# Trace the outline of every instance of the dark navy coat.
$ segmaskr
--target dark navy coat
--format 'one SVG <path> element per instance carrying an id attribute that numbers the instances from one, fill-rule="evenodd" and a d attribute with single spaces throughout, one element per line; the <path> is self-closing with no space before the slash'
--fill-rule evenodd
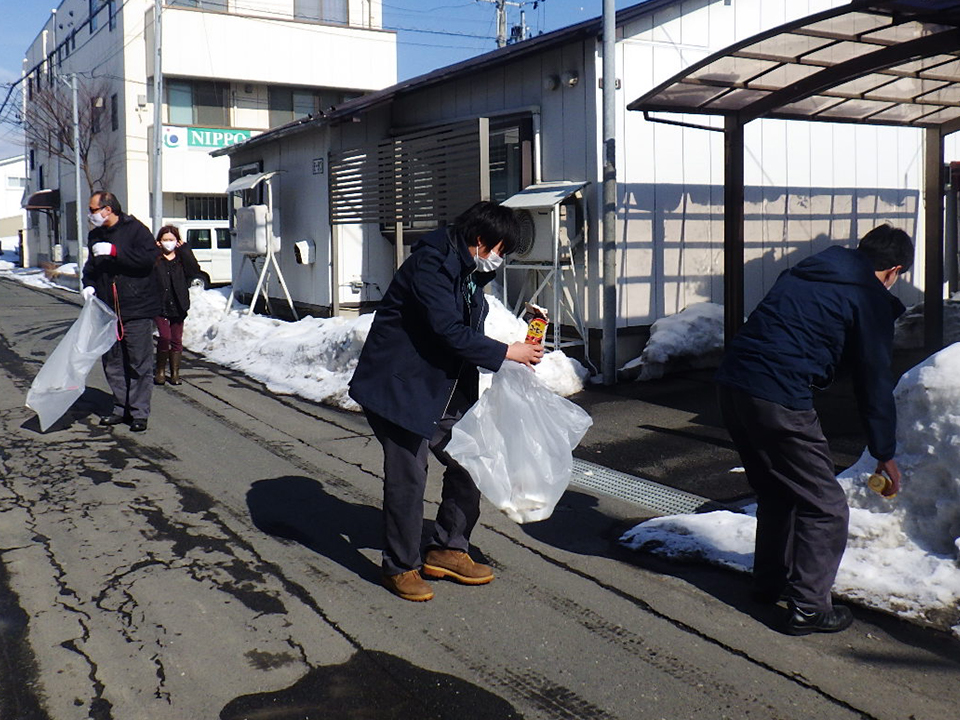
<path id="1" fill-rule="evenodd" d="M 88 237 L 88 251 L 95 243 L 102 242 L 112 243 L 116 248 L 116 255 L 95 256 L 90 252 L 83 269 L 83 286 L 93 286 L 98 298 L 113 309 L 119 308 L 119 316 L 123 321 L 141 318 L 153 318 L 161 313 L 161 296 L 153 273 L 154 265 L 160 251 L 150 230 L 132 215 L 120 214 L 118 222 L 111 227 L 105 225 L 91 230 Z M 114 284 L 116 288 L 116 298 L 114 294 Z"/>
<path id="2" fill-rule="evenodd" d="M 890 370 L 894 322 L 906 308 L 877 278 L 870 259 L 858 250 L 836 246 L 809 257 L 783 273 L 730 344 L 715 379 L 753 396 L 796 410 L 813 408 L 813 388 L 826 388 L 841 369 L 850 371 L 871 454 L 880 462 L 895 456 L 896 409 L 893 394 L 895 381 Z"/>
<path id="3" fill-rule="evenodd" d="M 431 438 L 459 382 L 463 385 L 458 389 L 471 399 L 476 399 L 479 367 L 497 371 L 506 357 L 507 345 L 483 335 L 483 323 L 488 307 L 481 288 L 494 277 L 494 273 L 479 273 L 465 242 L 454 228 L 442 228 L 425 236 L 398 270 L 377 311 L 350 384 L 349 395 L 364 408 L 424 438 Z"/>

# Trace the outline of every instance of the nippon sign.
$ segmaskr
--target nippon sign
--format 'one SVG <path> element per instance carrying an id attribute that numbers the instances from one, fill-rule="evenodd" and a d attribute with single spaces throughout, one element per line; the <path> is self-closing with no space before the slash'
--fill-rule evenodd
<path id="1" fill-rule="evenodd" d="M 236 130 L 217 128 L 187 127 L 163 126 L 163 141 L 165 149 L 195 149 L 207 151 L 230 146 L 250 139 L 253 133 L 249 130 Z"/>

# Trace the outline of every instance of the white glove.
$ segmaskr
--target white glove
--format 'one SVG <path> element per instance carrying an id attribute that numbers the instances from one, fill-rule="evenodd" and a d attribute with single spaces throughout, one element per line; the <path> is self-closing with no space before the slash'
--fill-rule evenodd
<path id="1" fill-rule="evenodd" d="M 81 294 L 85 301 L 90 298 L 95 296 L 95 291 L 94 287 L 90 286 L 86 286 L 82 288 Z"/>
<path id="2" fill-rule="evenodd" d="M 110 255 L 114 255 L 114 246 L 112 243 L 104 242 L 98 242 L 93 244 L 91 250 L 94 256 Z"/>

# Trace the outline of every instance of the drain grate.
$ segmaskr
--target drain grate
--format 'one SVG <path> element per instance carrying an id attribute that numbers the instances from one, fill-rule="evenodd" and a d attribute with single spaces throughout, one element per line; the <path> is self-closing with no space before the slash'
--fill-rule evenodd
<path id="1" fill-rule="evenodd" d="M 711 500 L 576 458 L 573 459 L 572 484 L 640 505 L 661 515 L 685 514 L 720 509 L 724 506 Z"/>

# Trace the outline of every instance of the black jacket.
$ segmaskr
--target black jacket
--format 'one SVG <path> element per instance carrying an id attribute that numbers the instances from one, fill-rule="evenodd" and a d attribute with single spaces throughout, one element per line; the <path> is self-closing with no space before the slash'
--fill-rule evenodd
<path id="1" fill-rule="evenodd" d="M 111 227 L 103 226 L 93 229 L 88 236 L 88 251 L 98 242 L 112 243 L 116 248 L 116 256 L 95 256 L 90 252 L 83 269 L 83 286 L 93 286 L 99 299 L 115 310 L 119 307 L 119 316 L 123 321 L 141 318 L 153 318 L 160 313 L 160 294 L 152 273 L 159 249 L 150 230 L 132 215 L 120 214 L 118 222 Z"/>
<path id="2" fill-rule="evenodd" d="M 168 318 L 185 318 L 190 306 L 189 286 L 191 280 L 201 275 L 201 271 L 198 263 L 189 246 L 184 244 L 176 248 L 174 260 L 167 260 L 162 253 L 156 259 L 154 269 L 154 277 L 157 283 L 161 298 L 161 309 L 158 314 Z"/>
<path id="3" fill-rule="evenodd" d="M 376 314 L 350 384 L 350 396 L 363 407 L 416 434 L 430 439 L 456 388 L 469 399 L 477 398 L 478 366 L 497 371 L 505 358 L 507 345 L 483 335 L 483 323 L 488 307 L 481 288 L 494 277 L 494 273 L 476 273 L 476 264 L 465 243 L 454 228 L 442 228 L 423 237 L 397 272 Z"/>
<path id="4" fill-rule="evenodd" d="M 896 409 L 893 394 L 895 380 L 890 372 L 894 321 L 906 308 L 877 279 L 869 257 L 857 250 L 835 246 L 810 257 L 780 275 L 773 288 L 753 312 L 737 336 L 730 343 L 715 379 L 753 396 L 797 410 L 813 408 L 813 388 L 826 388 L 839 370 L 850 370 L 871 454 L 881 462 L 895 456 Z"/>

